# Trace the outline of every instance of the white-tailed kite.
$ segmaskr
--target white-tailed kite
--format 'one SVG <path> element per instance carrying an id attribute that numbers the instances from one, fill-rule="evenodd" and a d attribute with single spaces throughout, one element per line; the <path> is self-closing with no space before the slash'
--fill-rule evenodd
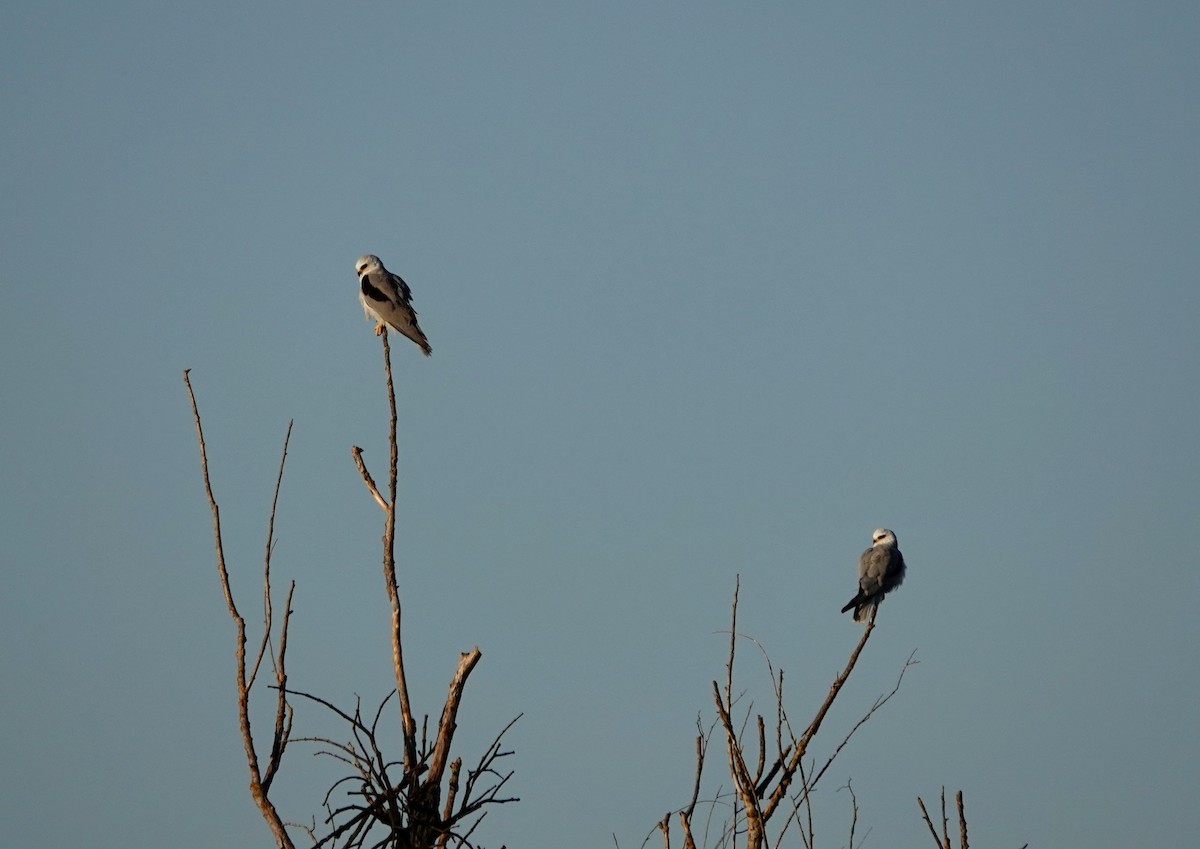
<path id="1" fill-rule="evenodd" d="M 365 255 L 356 260 L 356 271 L 360 280 L 360 301 L 367 317 L 377 319 L 376 336 L 381 333 L 386 324 L 413 341 L 429 356 L 432 350 L 426 337 L 419 326 L 416 313 L 411 305 L 411 291 L 403 279 L 387 270 L 376 255 Z"/>
<path id="2" fill-rule="evenodd" d="M 904 579 L 906 566 L 893 531 L 886 529 L 876 529 L 873 533 L 873 545 L 861 555 L 859 565 L 859 590 L 856 596 L 841 609 L 843 613 L 854 607 L 853 621 L 863 621 L 880 603 L 884 595 L 899 586 Z"/>

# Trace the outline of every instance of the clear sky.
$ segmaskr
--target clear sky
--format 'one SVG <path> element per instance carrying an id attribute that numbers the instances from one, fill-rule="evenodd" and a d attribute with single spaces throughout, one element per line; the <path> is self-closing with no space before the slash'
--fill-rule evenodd
<path id="1" fill-rule="evenodd" d="M 1193 838 L 1200 749 L 1196 547 L 1200 362 L 1200 8 L 1193 3 L 270 3 L 11 3 L 0 26 L 0 392 L 3 548 L 0 600 L 0 789 L 8 843 L 28 848 L 271 846 L 250 798 L 234 718 L 231 624 L 222 604 L 182 372 L 190 367 L 205 421 L 231 567 L 247 614 L 255 612 L 267 506 L 287 420 L 296 421 L 277 529 L 276 576 L 296 579 L 292 684 L 344 703 L 381 698 L 391 683 L 379 550 L 381 516 L 351 464 L 357 443 L 379 477 L 387 454 L 381 351 L 357 304 L 354 258 L 372 252 L 409 281 L 434 357 L 396 341 L 402 439 L 400 558 L 414 702 L 436 716 L 460 650 L 482 647 L 460 719 L 461 754 L 470 759 L 512 716 L 516 804 L 495 810 L 478 836 L 489 847 L 638 846 L 660 816 L 689 797 L 695 715 L 712 718 L 709 682 L 721 673 L 734 575 L 742 575 L 741 624 L 787 672 L 794 717 L 808 716 L 861 632 L 837 610 L 854 592 L 856 559 L 877 526 L 895 529 L 910 567 L 817 747 L 824 753 L 918 651 L 900 693 L 855 739 L 816 798 L 825 845 L 844 845 L 849 803 L 835 787 L 852 778 L 869 846 L 925 846 L 915 796 L 963 788 L 975 846 L 1183 846 Z M 305 820 L 330 766 L 296 745 L 278 791 L 284 816 Z M 764 709 L 765 671 L 746 643 L 743 682 Z M 326 716 L 302 706 L 297 730 L 330 730 Z"/>

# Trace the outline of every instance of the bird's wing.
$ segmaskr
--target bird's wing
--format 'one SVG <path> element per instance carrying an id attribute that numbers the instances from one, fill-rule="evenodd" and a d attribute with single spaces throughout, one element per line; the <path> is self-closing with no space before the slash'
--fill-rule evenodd
<path id="1" fill-rule="evenodd" d="M 903 582 L 906 571 L 906 565 L 902 554 L 898 548 L 893 547 L 889 549 L 891 555 L 887 565 L 887 569 L 885 575 L 886 589 L 889 591 L 898 586 Z"/>
<path id="2" fill-rule="evenodd" d="M 400 276 L 390 272 L 385 272 L 395 298 L 401 301 L 406 305 L 411 305 L 412 297 L 411 291 L 408 285 Z"/>
<path id="3" fill-rule="evenodd" d="M 893 548 L 889 547 L 873 547 L 863 552 L 860 558 L 859 571 L 859 586 L 862 593 L 868 596 L 874 594 L 884 587 Z"/>

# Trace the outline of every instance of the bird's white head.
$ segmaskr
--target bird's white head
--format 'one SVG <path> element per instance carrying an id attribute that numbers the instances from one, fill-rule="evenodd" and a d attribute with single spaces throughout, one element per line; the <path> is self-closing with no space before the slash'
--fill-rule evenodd
<path id="1" fill-rule="evenodd" d="M 374 255 L 364 255 L 359 257 L 355 264 L 356 271 L 359 276 L 381 270 L 382 264 L 378 257 Z"/>
<path id="2" fill-rule="evenodd" d="M 873 542 L 873 547 L 884 546 L 894 546 L 898 543 L 893 531 L 886 529 L 875 529 L 872 534 Z"/>

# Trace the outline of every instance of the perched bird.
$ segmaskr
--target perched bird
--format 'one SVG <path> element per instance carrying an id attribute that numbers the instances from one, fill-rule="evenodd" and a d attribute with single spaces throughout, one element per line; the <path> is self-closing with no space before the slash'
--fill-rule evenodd
<path id="1" fill-rule="evenodd" d="M 419 326 L 416 313 L 411 305 L 411 291 L 403 279 L 387 270 L 376 255 L 364 255 L 357 260 L 355 267 L 360 280 L 360 301 L 367 317 L 376 319 L 378 323 L 375 330 L 376 335 L 380 335 L 385 325 L 389 326 L 415 342 L 428 357 L 432 350 L 426 337 Z"/>
<path id="2" fill-rule="evenodd" d="M 883 596 L 900 585 L 904 579 L 906 567 L 903 556 L 898 547 L 896 536 L 890 529 L 876 529 L 873 533 L 873 545 L 860 556 L 859 567 L 859 592 L 842 609 L 843 614 L 854 607 L 853 621 L 864 621 L 882 601 Z"/>

